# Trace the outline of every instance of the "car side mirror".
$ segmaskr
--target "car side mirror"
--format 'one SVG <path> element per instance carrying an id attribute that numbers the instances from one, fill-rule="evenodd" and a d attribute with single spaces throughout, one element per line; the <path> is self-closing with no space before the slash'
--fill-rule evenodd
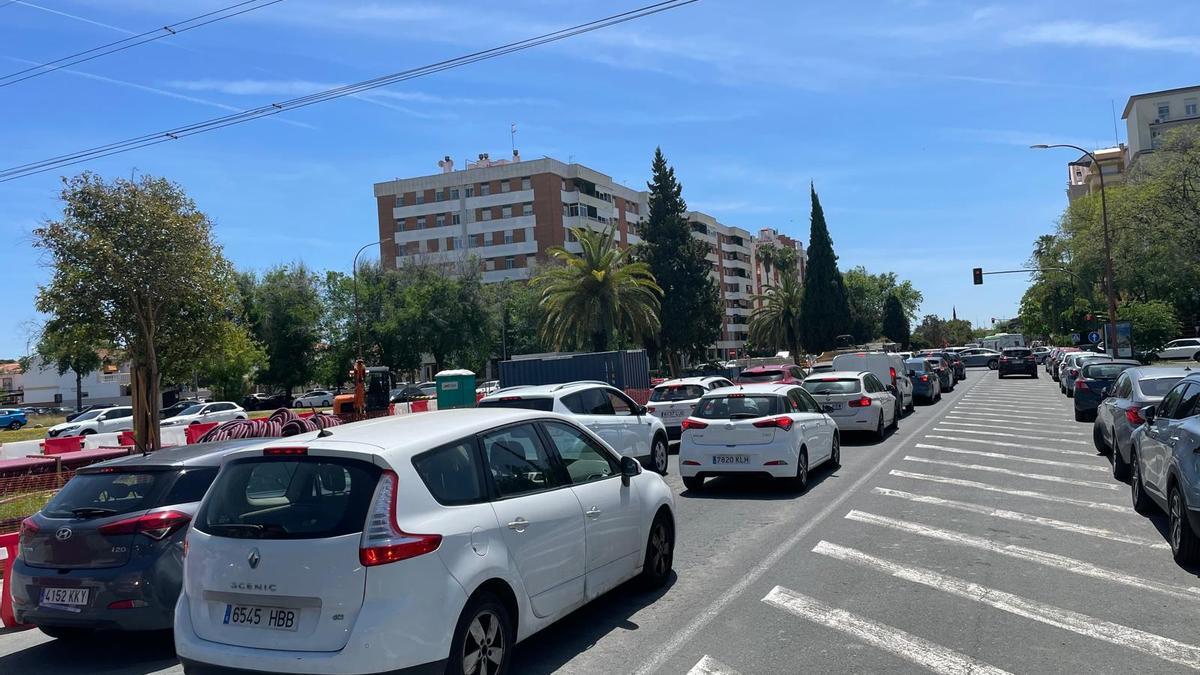
<path id="1" fill-rule="evenodd" d="M 647 406 L 638 404 L 635 408 L 635 414 L 639 416 L 646 415 L 648 411 Z"/>
<path id="2" fill-rule="evenodd" d="M 1110 387 L 1106 386 L 1101 389 L 1100 394 L 1102 398 L 1107 398 L 1111 396 Z"/>
<path id="3" fill-rule="evenodd" d="M 898 391 L 895 385 L 894 385 L 888 384 L 890 385 L 886 385 L 886 390 L 894 395 L 898 393 Z"/>
<path id="4" fill-rule="evenodd" d="M 637 460 L 632 457 L 627 456 L 623 456 L 621 460 L 621 468 L 622 484 L 629 487 L 630 481 L 630 477 L 641 473 L 641 466 Z"/>
<path id="5" fill-rule="evenodd" d="M 1157 413 L 1157 409 L 1156 405 L 1148 405 L 1141 410 L 1142 416 L 1148 423 L 1152 423 L 1156 419 Z"/>

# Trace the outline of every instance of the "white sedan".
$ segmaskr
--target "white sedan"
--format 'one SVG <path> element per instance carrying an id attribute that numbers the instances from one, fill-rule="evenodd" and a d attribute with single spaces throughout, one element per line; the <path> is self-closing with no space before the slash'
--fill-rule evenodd
<path id="1" fill-rule="evenodd" d="M 803 386 L 820 404 L 822 409 L 832 416 L 841 431 L 871 431 L 879 441 L 886 437 L 887 429 L 897 426 L 895 398 L 875 375 L 869 372 L 833 371 L 810 376 L 803 382 Z"/>
<path id="2" fill-rule="evenodd" d="M 792 384 L 755 384 L 716 389 L 704 395 L 697 404 L 692 416 L 683 421 L 679 454 L 680 470 L 685 488 L 699 491 L 708 477 L 732 475 L 760 475 L 790 480 L 799 491 L 806 488 L 811 467 L 827 462 L 834 468 L 840 465 L 840 438 L 837 424 L 802 387 Z"/>
<path id="3" fill-rule="evenodd" d="M 1166 344 L 1163 349 L 1156 353 L 1157 358 L 1162 359 L 1178 359 L 1195 360 L 1200 361 L 1200 338 L 1186 338 L 1184 339 L 1176 339 Z"/>
<path id="4" fill-rule="evenodd" d="M 294 400 L 292 406 L 293 408 L 314 407 L 329 407 L 334 399 L 334 395 L 330 392 L 326 390 L 311 390 L 302 395 Z"/>
<path id="5" fill-rule="evenodd" d="M 200 403 L 183 410 L 180 414 L 163 421 L 161 426 L 165 427 L 176 426 L 188 426 L 194 424 L 213 422 L 224 422 L 236 419 L 247 419 L 246 411 L 239 405 L 229 402 Z"/>

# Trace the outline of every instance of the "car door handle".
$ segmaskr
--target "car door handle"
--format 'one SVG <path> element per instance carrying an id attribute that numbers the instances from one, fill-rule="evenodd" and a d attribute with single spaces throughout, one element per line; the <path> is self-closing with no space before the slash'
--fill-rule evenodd
<path id="1" fill-rule="evenodd" d="M 598 507 L 593 506 L 585 512 L 587 516 L 594 519 L 599 517 L 602 512 Z"/>
<path id="2" fill-rule="evenodd" d="M 525 531 L 529 523 L 524 517 L 519 517 L 507 524 L 508 528 L 519 533 Z"/>

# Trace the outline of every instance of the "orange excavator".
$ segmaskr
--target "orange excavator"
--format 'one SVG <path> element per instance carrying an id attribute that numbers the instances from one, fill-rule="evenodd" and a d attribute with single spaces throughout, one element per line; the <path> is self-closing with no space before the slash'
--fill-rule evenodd
<path id="1" fill-rule="evenodd" d="M 354 394 L 340 394 L 334 397 L 333 412 L 344 422 L 351 422 L 388 415 L 390 411 L 389 395 L 392 387 L 391 374 L 386 366 L 367 367 L 362 359 L 356 359 L 354 365 L 349 374 L 354 384 Z"/>

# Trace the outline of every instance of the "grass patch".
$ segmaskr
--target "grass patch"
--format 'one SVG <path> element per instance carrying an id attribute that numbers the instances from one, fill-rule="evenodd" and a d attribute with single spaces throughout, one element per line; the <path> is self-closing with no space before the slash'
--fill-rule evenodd
<path id="1" fill-rule="evenodd" d="M 26 517 L 40 510 L 49 500 L 55 494 L 56 490 L 47 490 L 9 497 L 0 500 L 0 520 L 6 520 Z"/>

